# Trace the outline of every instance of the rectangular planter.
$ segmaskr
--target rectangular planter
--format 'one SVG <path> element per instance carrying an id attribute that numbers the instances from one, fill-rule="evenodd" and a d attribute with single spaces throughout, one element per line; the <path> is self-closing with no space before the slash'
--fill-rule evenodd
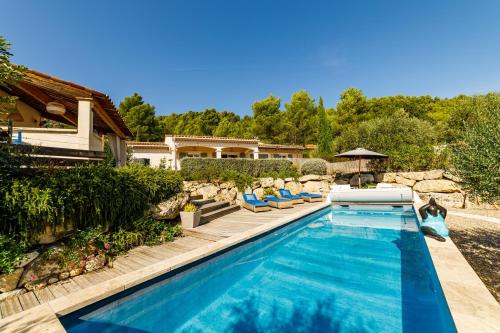
<path id="1" fill-rule="evenodd" d="M 199 226 L 201 214 L 201 211 L 198 211 L 194 212 L 180 212 L 182 227 L 185 228 L 195 228 Z"/>

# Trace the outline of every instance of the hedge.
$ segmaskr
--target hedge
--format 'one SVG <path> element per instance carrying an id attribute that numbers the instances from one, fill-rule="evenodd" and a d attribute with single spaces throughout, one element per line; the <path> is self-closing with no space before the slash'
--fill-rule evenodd
<path id="1" fill-rule="evenodd" d="M 144 216 L 152 206 L 182 191 L 182 178 L 177 172 L 136 165 L 118 169 L 103 164 L 78 166 L 70 169 L 57 169 L 37 171 L 30 177 L 21 175 L 12 177 L 0 187 L 0 199 L 2 203 L 0 207 L 0 233 L 27 239 L 45 230 L 46 226 L 51 226 L 72 224 L 75 229 L 102 226 L 112 230 L 123 227 Z"/>
<path id="2" fill-rule="evenodd" d="M 259 159 L 255 160 L 251 159 L 234 158 L 228 159 L 200 158 L 185 158 L 181 160 L 181 172 L 184 178 L 188 180 L 210 180 L 220 178 L 227 172 L 239 172 L 254 177 L 264 177 L 273 175 L 291 177 L 296 175 L 297 171 L 290 160 L 282 159 Z"/>
<path id="3" fill-rule="evenodd" d="M 301 166 L 301 173 L 304 175 L 310 174 L 319 175 L 326 175 L 327 173 L 327 163 L 325 160 L 321 159 L 311 159 L 309 160 L 304 162 Z"/>

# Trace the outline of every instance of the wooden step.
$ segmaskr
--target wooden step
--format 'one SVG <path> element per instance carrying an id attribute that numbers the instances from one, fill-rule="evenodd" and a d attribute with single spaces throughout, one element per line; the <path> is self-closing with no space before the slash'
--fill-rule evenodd
<path id="1" fill-rule="evenodd" d="M 196 200 L 192 200 L 189 202 L 195 205 L 195 206 L 199 207 L 203 205 L 215 202 L 215 200 L 213 199 L 194 199 Z"/>
<path id="2" fill-rule="evenodd" d="M 190 201 L 197 200 L 203 200 L 203 195 L 192 195 L 194 196 L 190 196 L 189 199 Z"/>
<path id="3" fill-rule="evenodd" d="M 225 201 L 221 201 L 219 202 L 214 202 L 205 204 L 199 207 L 199 211 L 200 210 L 202 215 L 228 206 L 230 205 L 229 202 Z"/>
<path id="4" fill-rule="evenodd" d="M 230 205 L 208 213 L 202 215 L 200 219 L 200 225 L 203 224 L 207 223 L 215 219 L 231 213 L 235 211 L 240 210 L 241 207 L 238 205 Z"/>

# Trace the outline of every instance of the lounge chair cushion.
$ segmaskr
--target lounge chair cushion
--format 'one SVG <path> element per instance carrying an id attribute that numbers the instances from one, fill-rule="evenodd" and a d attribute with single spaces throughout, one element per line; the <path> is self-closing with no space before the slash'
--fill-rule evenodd
<path id="1" fill-rule="evenodd" d="M 264 199 L 268 201 L 279 202 L 289 202 L 289 200 L 281 198 L 280 198 L 273 196 L 266 196 Z"/>
<path id="2" fill-rule="evenodd" d="M 290 191 L 285 189 L 280 189 L 279 192 L 281 197 L 288 199 L 302 199 L 303 197 L 304 196 L 298 195 L 292 195 Z"/>
<path id="3" fill-rule="evenodd" d="M 259 200 L 258 200 L 254 194 L 243 194 L 243 198 L 246 203 L 253 206 L 258 207 L 264 207 L 269 205 L 263 201 Z"/>
<path id="4" fill-rule="evenodd" d="M 300 192 L 299 195 L 305 196 L 313 198 L 320 198 L 323 197 L 319 194 L 316 194 L 307 192 Z"/>

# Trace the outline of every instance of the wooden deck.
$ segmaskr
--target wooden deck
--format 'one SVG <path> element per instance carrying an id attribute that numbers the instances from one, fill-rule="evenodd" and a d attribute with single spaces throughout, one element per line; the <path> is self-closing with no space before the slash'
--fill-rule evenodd
<path id="1" fill-rule="evenodd" d="M 285 217 L 294 215 L 317 206 L 324 205 L 323 203 L 307 203 L 298 205 L 290 209 L 275 209 L 266 212 L 256 213 L 243 209 L 214 220 L 195 229 L 184 230 L 184 236 L 171 242 L 156 246 L 142 246 L 129 251 L 126 255 L 118 257 L 114 262 L 113 268 L 105 268 L 52 284 L 42 289 L 15 296 L 0 302 L 0 319 L 22 312 L 44 303 L 63 297 L 117 277 L 125 275 L 167 259 L 176 257 L 209 244 L 215 243 L 228 237 L 242 233 Z M 2 324 L 0 320 L 0 329 Z"/>

